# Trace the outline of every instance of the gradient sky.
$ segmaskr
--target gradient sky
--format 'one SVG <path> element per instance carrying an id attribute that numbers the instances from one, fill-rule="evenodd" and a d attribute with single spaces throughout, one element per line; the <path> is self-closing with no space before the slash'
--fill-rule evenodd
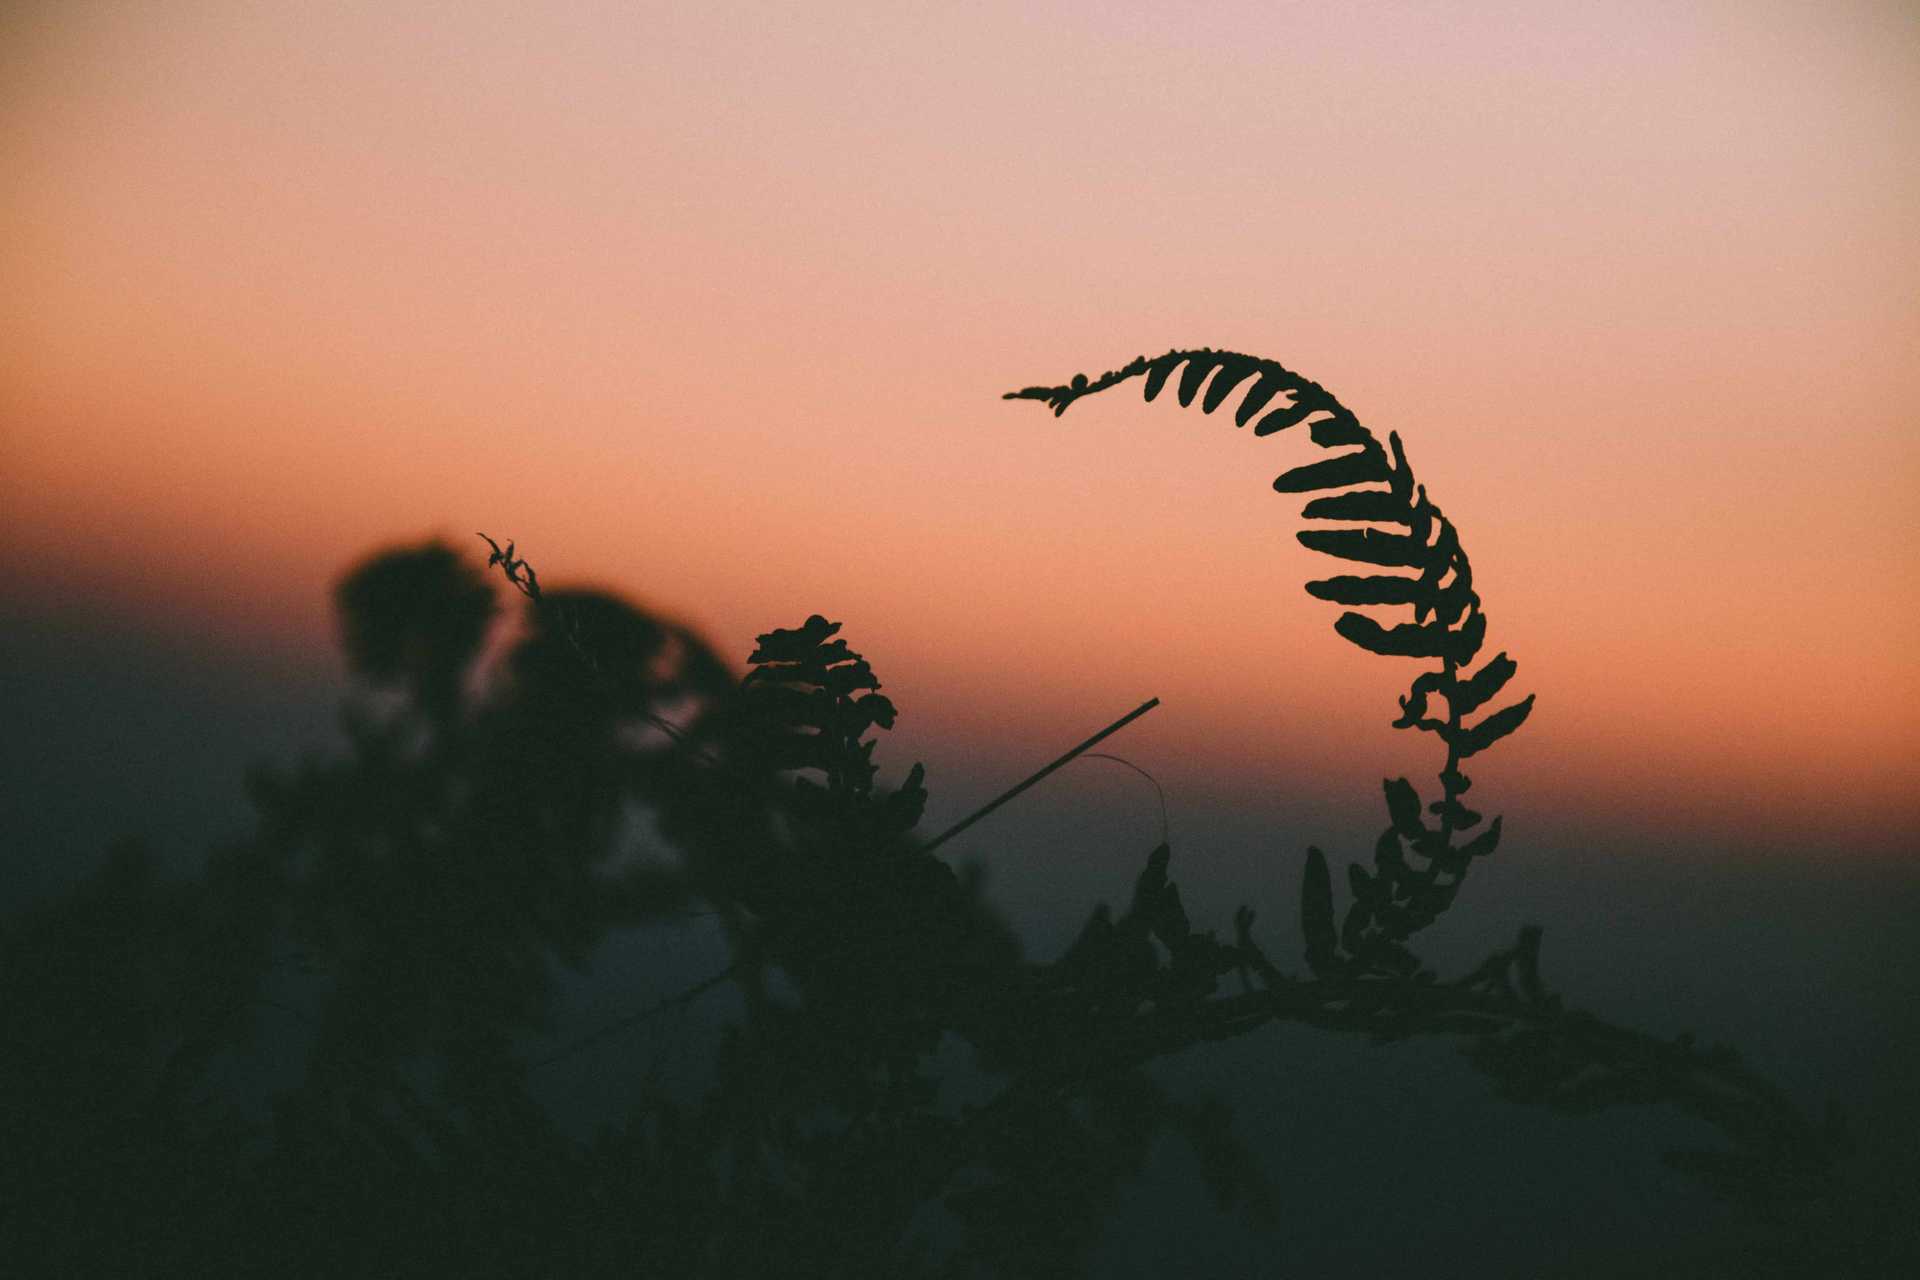
<path id="1" fill-rule="evenodd" d="M 1184 345 L 1268 354 L 1326 385 L 1376 431 L 1399 430 L 1420 477 L 1463 532 L 1498 648 L 1516 656 L 1536 717 L 1478 771 L 1511 811 L 1603 829 L 1616 818 L 1870 854 L 1910 851 L 1920 807 L 1920 11 L 1907 3 L 1130 5 L 1025 3 L 957 5 L 54 4 L 10 6 L 0 26 L 0 527 L 11 565 L 3 589 L 49 614 L 134 621 L 160 640 L 329 661 L 328 585 L 352 558 L 434 532 L 476 549 L 475 528 L 515 539 L 549 583 L 594 580 L 685 617 L 741 658 L 755 632 L 820 611 L 843 621 L 904 710 L 901 755 L 1042 760 L 1154 694 L 1166 703 L 1117 745 L 1181 796 L 1253 796 L 1283 773 L 1375 805 L 1381 772 L 1431 772 L 1430 751 L 1387 728 L 1413 667 L 1346 646 L 1300 584 L 1334 567 L 1294 543 L 1299 505 L 1268 486 L 1311 447 L 1115 391 L 1058 420 L 998 394 Z"/>

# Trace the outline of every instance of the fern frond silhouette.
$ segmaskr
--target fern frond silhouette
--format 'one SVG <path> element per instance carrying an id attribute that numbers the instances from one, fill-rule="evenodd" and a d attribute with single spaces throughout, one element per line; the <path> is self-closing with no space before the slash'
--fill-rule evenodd
<path id="1" fill-rule="evenodd" d="M 868 838 L 904 833 L 918 822 L 926 800 L 923 766 L 915 763 L 905 784 L 873 807 L 874 740 L 864 736 L 874 729 L 892 729 L 897 713 L 866 660 L 837 636 L 842 624 L 812 614 L 800 628 L 775 630 L 759 636 L 749 661 L 754 665 L 742 682 L 739 712 L 745 740 L 757 743 L 765 763 L 779 769 L 819 771 L 825 786 L 803 777 L 795 779 L 796 792 L 805 807 L 821 818 L 830 819 L 842 835 Z"/>
<path id="2" fill-rule="evenodd" d="M 1372 873 L 1355 863 L 1348 868 L 1354 902 L 1336 936 L 1330 882 L 1321 852 L 1310 849 L 1301 902 L 1310 962 L 1316 971 L 1350 968 L 1412 971 L 1418 966 L 1404 942 L 1452 903 L 1473 859 L 1491 854 L 1501 838 L 1501 819 L 1456 844 L 1484 820 L 1461 800 L 1472 784 L 1460 765 L 1521 726 L 1533 709 L 1533 695 L 1466 723 L 1502 691 L 1517 667 L 1504 651 L 1470 672 L 1484 641 L 1487 622 L 1457 530 L 1416 479 L 1396 432 L 1384 444 L 1326 389 L 1270 359 L 1204 348 L 1139 358 L 1094 380 L 1078 374 L 1065 385 L 1028 387 L 1002 397 L 1043 401 L 1059 416 L 1079 399 L 1141 376 L 1146 400 L 1152 402 L 1178 369 L 1178 402 L 1212 414 L 1244 387 L 1234 421 L 1263 437 L 1301 424 L 1330 458 L 1290 469 L 1272 482 L 1282 494 L 1314 494 L 1302 511 L 1303 518 L 1361 527 L 1309 528 L 1296 534 L 1303 546 L 1330 556 L 1400 572 L 1334 576 L 1305 584 L 1311 596 L 1351 607 L 1333 623 L 1337 633 L 1368 652 L 1440 662 L 1414 679 L 1394 726 L 1434 733 L 1447 747 L 1437 797 L 1423 810 L 1417 790 L 1404 777 L 1383 783 L 1391 821 L 1376 843 Z M 1409 607 L 1412 619 L 1386 627 L 1357 607 Z M 1444 702 L 1443 714 L 1432 711 L 1435 696 Z"/>

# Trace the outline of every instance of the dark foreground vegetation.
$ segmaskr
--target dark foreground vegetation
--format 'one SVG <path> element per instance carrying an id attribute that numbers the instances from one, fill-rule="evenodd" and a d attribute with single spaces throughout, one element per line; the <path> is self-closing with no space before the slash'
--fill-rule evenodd
<path id="1" fill-rule="evenodd" d="M 1542 982 L 1537 929 L 1458 977 L 1435 974 L 1413 947 L 1500 839 L 1501 825 L 1470 806 L 1468 761 L 1523 725 L 1533 700 L 1502 698 L 1516 664 L 1481 654 L 1487 623 L 1455 528 L 1418 486 L 1397 436 L 1379 442 L 1324 390 L 1266 360 L 1181 351 L 1098 378 L 1015 393 L 1055 408 L 1138 375 L 1211 413 L 1244 388 L 1235 417 L 1261 435 L 1301 423 L 1328 458 L 1280 476 L 1278 490 L 1307 495 L 1305 544 L 1366 569 L 1309 584 L 1311 595 L 1348 607 L 1335 630 L 1364 649 L 1421 662 L 1396 722 L 1437 742 L 1436 778 L 1385 783 L 1387 820 L 1368 863 L 1349 865 L 1341 894 L 1320 851 L 1308 851 L 1298 900 L 1305 955 L 1271 956 L 1248 908 L 1223 927 L 1197 929 L 1184 910 L 1167 844 L 1150 850 L 1119 911 L 1099 904 L 1065 954 L 1035 959 L 923 831 L 924 771 L 882 787 L 874 747 L 897 713 L 838 625 L 817 616 L 761 636 L 743 680 L 691 631 L 605 594 L 544 588 L 514 547 L 493 544 L 485 566 L 437 542 L 380 553 L 349 571 L 337 590 L 342 640 L 360 691 L 345 709 L 345 753 L 249 778 L 258 829 L 186 880 L 167 880 L 131 845 L 67 898 L 7 917 L 0 939 L 0 1256 L 9 1275 L 1038 1275 L 1076 1273 L 1121 1189 L 1163 1134 L 1184 1138 L 1221 1209 L 1284 1223 L 1266 1177 L 1278 1155 L 1244 1149 L 1224 1104 L 1176 1096 L 1143 1069 L 1169 1054 L 1280 1022 L 1382 1040 L 1450 1038 L 1512 1102 L 1578 1111 L 1662 1102 L 1701 1117 L 1722 1143 L 1668 1158 L 1781 1228 L 1776 1259 L 1850 1275 L 1852 1242 L 1820 1229 L 1842 1143 L 1834 1121 L 1812 1122 L 1728 1050 L 1650 1036 L 1571 1009 Z M 611 937 L 710 915 L 730 951 L 725 967 L 589 1037 L 556 1041 L 562 972 L 583 969 Z M 650 1022 L 667 1039 L 690 1004 L 724 987 L 739 1003 L 690 1086 L 622 1058 L 624 1108 L 575 1139 L 536 1098 L 537 1074 Z M 956 1048 L 965 1051 L 967 1091 L 942 1075 Z M 497 590 L 510 582 L 522 608 L 503 618 Z"/>

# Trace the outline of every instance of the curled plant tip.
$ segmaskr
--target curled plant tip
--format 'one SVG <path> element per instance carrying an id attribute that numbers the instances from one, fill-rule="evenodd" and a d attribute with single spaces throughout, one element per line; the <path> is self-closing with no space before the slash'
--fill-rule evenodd
<path id="1" fill-rule="evenodd" d="M 525 559 L 514 557 L 515 543 L 510 539 L 503 550 L 495 540 L 483 533 L 476 533 L 488 543 L 491 552 L 486 567 L 501 566 L 508 581 L 529 598 L 538 603 L 542 597 L 537 577 L 531 565 Z"/>
<path id="2" fill-rule="evenodd" d="M 602 662 L 584 635 L 578 603 L 550 602 L 544 598 L 535 570 L 526 560 L 515 556 L 515 542 L 510 539 L 504 549 L 487 534 L 477 533 L 491 548 L 487 567 L 500 566 L 509 582 L 536 606 L 547 620 L 554 624 L 585 668 L 597 673 L 602 670 Z M 676 742 L 683 741 L 677 728 L 656 714 L 648 712 L 642 715 L 648 723 L 660 729 Z"/>

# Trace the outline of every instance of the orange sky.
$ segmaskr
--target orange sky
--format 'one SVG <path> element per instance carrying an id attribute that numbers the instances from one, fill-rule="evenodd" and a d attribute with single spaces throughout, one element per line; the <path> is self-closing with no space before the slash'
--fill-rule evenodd
<path id="1" fill-rule="evenodd" d="M 820 610 L 844 621 L 902 706 L 908 747 L 984 743 L 1036 763 L 1154 694 L 1166 705 L 1128 733 L 1125 752 L 1175 786 L 1227 794 L 1293 768 L 1364 795 L 1382 774 L 1430 768 L 1425 748 L 1386 728 L 1412 667 L 1347 647 L 1300 585 L 1334 566 L 1294 544 L 1298 505 L 1267 486 L 1311 448 L 1117 391 L 1055 419 L 998 393 L 1186 345 L 1269 354 L 1327 386 L 1378 432 L 1400 431 L 1419 475 L 1462 530 L 1492 626 L 1539 711 L 1482 769 L 1512 808 L 1695 818 L 1736 829 L 1844 840 L 1920 816 L 1920 251 L 1920 12 L 1905 4 L 1772 5 L 1709 5 L 1138 5 L 665 6 L 98 4 L 14 6 L 0 22 L 0 527 L 15 566 L 4 589 L 117 608 L 221 644 L 325 650 L 327 584 L 353 556 L 424 533 L 512 535 L 550 583 L 588 577 L 685 615 L 741 657 L 755 632 Z"/>

